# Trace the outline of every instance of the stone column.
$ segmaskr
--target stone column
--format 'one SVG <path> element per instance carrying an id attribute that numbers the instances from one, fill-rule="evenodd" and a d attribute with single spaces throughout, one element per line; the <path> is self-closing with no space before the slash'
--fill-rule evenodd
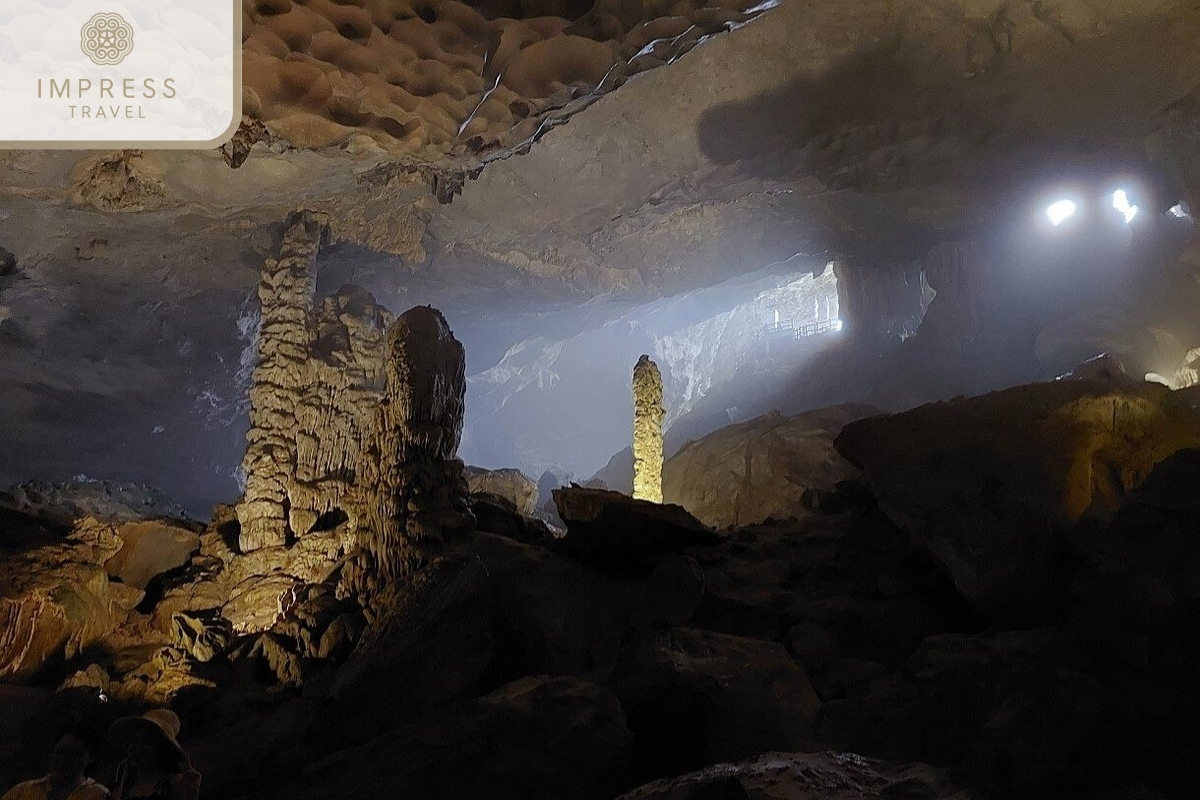
<path id="1" fill-rule="evenodd" d="M 455 456 L 461 439 L 465 398 L 465 353 L 440 312 L 430 307 L 416 307 L 401 315 L 388 330 L 385 367 L 387 387 L 359 461 L 356 536 L 364 562 L 353 591 L 368 602 L 390 583 L 408 579 L 413 571 L 435 560 L 476 523 L 467 505 L 468 490 L 461 461 Z"/>
<path id="2" fill-rule="evenodd" d="M 662 378 L 657 365 L 646 355 L 642 355 L 634 368 L 633 377 L 633 390 L 635 411 L 633 447 L 634 465 L 633 498 L 662 503 L 663 435 L 662 425 L 665 415 Z"/>
<path id="3" fill-rule="evenodd" d="M 305 214 L 292 217 L 284 233 L 278 259 L 267 260 L 259 288 L 262 318 L 258 346 L 258 363 L 254 371 L 250 393 L 250 429 L 243 467 L 246 478 L 246 490 L 236 512 L 241 526 L 240 545 L 243 552 L 284 544 L 288 537 L 288 485 L 295 472 L 296 415 L 300 403 L 312 340 L 312 318 L 320 227 Z"/>

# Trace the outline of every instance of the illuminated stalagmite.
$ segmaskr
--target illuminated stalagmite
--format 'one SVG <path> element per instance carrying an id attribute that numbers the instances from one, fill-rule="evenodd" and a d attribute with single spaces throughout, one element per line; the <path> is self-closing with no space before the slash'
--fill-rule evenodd
<path id="1" fill-rule="evenodd" d="M 287 536 L 287 482 L 294 471 L 296 419 L 312 337 L 310 322 L 315 285 L 316 259 L 320 234 L 319 225 L 302 215 L 292 220 L 284 234 L 278 259 L 269 259 L 264 266 L 259 292 L 262 314 L 258 361 L 250 391 L 250 429 L 243 467 L 246 478 L 245 494 L 238 508 L 241 550 L 247 551 L 285 543 Z"/>
<path id="2" fill-rule="evenodd" d="M 634 463 L 634 479 L 633 494 L 635 498 L 662 503 L 663 435 L 662 426 L 665 414 L 663 403 L 663 387 L 661 375 L 657 366 L 647 355 L 642 355 L 634 368 L 633 389 L 635 410 L 633 447 Z"/>
<path id="3" fill-rule="evenodd" d="M 245 552 L 281 544 L 309 532 L 323 513 L 345 508 L 362 442 L 383 392 L 383 337 L 392 317 L 368 292 L 356 287 L 344 286 L 314 309 L 316 261 L 322 227 L 308 215 L 296 215 L 285 229 L 278 258 L 266 261 L 259 290 L 262 317 L 257 363 L 250 391 L 250 430 L 243 465 L 247 489 L 237 511 L 241 528 L 240 547 Z"/>
<path id="4" fill-rule="evenodd" d="M 361 573 L 351 580 L 360 596 L 368 601 L 389 583 L 408 577 L 413 570 L 436 559 L 460 535 L 473 528 L 475 521 L 467 506 L 468 489 L 462 461 L 456 457 L 462 431 L 465 393 L 465 352 L 439 311 L 422 305 L 402 314 L 388 331 L 386 350 L 386 393 L 379 405 L 359 462 L 356 533 L 362 557 Z"/>

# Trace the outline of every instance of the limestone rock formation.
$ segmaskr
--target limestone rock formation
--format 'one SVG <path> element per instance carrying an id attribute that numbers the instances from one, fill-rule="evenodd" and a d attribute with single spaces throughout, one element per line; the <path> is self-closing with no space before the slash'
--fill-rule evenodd
<path id="1" fill-rule="evenodd" d="M 715 7 L 691 0 L 671 6 L 670 13 L 606 1 L 593 6 L 556 2 L 524 4 L 468 3 L 446 0 L 423 5 L 393 0 L 362 6 L 270 0 L 246 6 L 243 21 L 245 32 L 245 111 L 297 147 L 325 147 L 351 142 L 357 150 L 373 146 L 424 157 L 450 148 L 470 156 L 523 145 L 571 111 L 610 91 L 635 74 L 672 61 L 712 34 L 739 25 L 762 11 L 743 1 Z"/>
<path id="2" fill-rule="evenodd" d="M 656 364 L 646 355 L 642 355 L 635 366 L 633 376 L 634 414 L 633 446 L 634 464 L 633 498 L 659 503 L 663 501 L 662 478 L 663 452 L 663 422 L 665 415 L 662 377 Z"/>
<path id="3" fill-rule="evenodd" d="M 969 800 L 981 795 L 956 787 L 949 776 L 937 768 L 921 764 L 899 765 L 867 758 L 848 752 L 792 753 L 770 752 L 752 759 L 732 764 L 721 764 L 679 777 L 655 781 L 622 796 L 617 800 L 734 800 L 855 800 L 911 797 L 926 800 Z"/>
<path id="4" fill-rule="evenodd" d="M 404 312 L 388 330 L 386 358 L 386 393 L 380 401 L 358 463 L 357 480 L 361 492 L 356 502 L 358 544 L 368 562 L 363 575 L 366 585 L 358 588 L 360 595 L 368 599 L 393 582 L 436 559 L 462 534 L 475 526 L 467 505 L 468 488 L 462 461 L 456 455 L 462 432 L 465 392 L 465 353 L 440 312 L 424 305 Z"/>
<path id="5" fill-rule="evenodd" d="M 668 553 L 679 552 L 691 546 L 716 543 L 720 537 L 680 506 L 640 500 L 615 492 L 573 486 L 553 490 L 553 500 L 568 530 L 562 542 L 565 549 L 590 562 L 615 567 L 642 567 Z"/>
<path id="6" fill-rule="evenodd" d="M 284 233 L 278 259 L 267 260 L 258 292 L 262 311 L 258 350 L 259 355 L 250 392 L 250 429 L 243 466 L 246 482 L 244 497 L 238 508 L 241 550 L 247 551 L 284 544 L 288 539 L 288 488 L 291 476 L 295 474 L 300 394 L 304 391 L 308 359 L 313 339 L 311 319 L 320 231 L 314 222 L 303 216 L 291 221 Z"/>
<path id="7" fill-rule="evenodd" d="M 856 476 L 859 472 L 836 452 L 832 442 L 846 424 L 877 413 L 869 406 L 845 405 L 785 417 L 775 412 L 721 429 L 697 441 L 689 442 L 664 464 L 664 502 L 681 505 L 706 524 L 718 528 L 759 523 L 771 518 L 784 519 L 807 515 L 802 499 L 806 489 L 832 490 L 837 482 Z"/>
<path id="8" fill-rule="evenodd" d="M 1062 530 L 1084 517 L 1108 519 L 1129 490 L 1139 486 L 1155 464 L 1178 450 L 1200 444 L 1200 417 L 1163 386 L 1151 383 L 1129 388 L 1085 381 L 1062 381 L 1013 388 L 973 399 L 927 405 L 904 413 L 849 424 L 834 444 L 840 453 L 865 472 L 885 513 L 947 568 L 960 592 L 986 617 L 1007 618 L 1032 613 L 1044 599 L 1050 571 L 1063 546 Z"/>
<path id="9" fill-rule="evenodd" d="M 472 496 L 487 495 L 494 495 L 512 502 L 517 512 L 526 517 L 533 517 L 539 493 L 537 483 L 517 469 L 488 470 L 475 467 L 467 467 L 464 473 Z"/>
<path id="10" fill-rule="evenodd" d="M 257 363 L 250 392 L 251 428 L 243 464 L 247 487 L 238 508 L 241 550 L 248 552 L 259 548 L 278 546 L 310 532 L 321 516 L 344 508 L 346 495 L 354 482 L 357 459 L 383 385 L 383 334 L 392 317 L 365 290 L 345 286 L 314 309 L 316 262 L 321 230 L 316 218 L 303 214 L 292 217 L 284 231 L 278 258 L 267 261 L 259 291 L 262 314 Z"/>
<path id="11" fill-rule="evenodd" d="M 169 497 L 150 486 L 91 479 L 80 476 L 71 481 L 53 482 L 36 480 L 22 483 L 0 493 L 0 507 L 12 509 L 57 525 L 70 526 L 83 517 L 91 517 L 108 522 L 124 522 L 149 518 L 184 519 L 186 515 L 183 509 Z"/>
<path id="12" fill-rule="evenodd" d="M 121 541 L 120 549 L 105 565 L 108 573 L 127 585 L 144 591 L 155 576 L 183 566 L 200 547 L 199 535 L 193 530 L 160 522 L 131 522 L 115 527 L 116 532 Z"/>
<path id="13" fill-rule="evenodd" d="M 644 757 L 668 765 L 668 774 L 677 774 L 709 764 L 745 758 L 770 750 L 805 750 L 814 746 L 820 701 L 805 671 L 776 643 L 688 628 L 678 628 L 665 632 L 646 645 L 638 655 L 638 664 L 618 688 L 631 728 L 639 732 L 639 746 L 648 751 Z"/>
<path id="14" fill-rule="evenodd" d="M 0 562 L 0 680 L 18 680 L 33 677 L 49 663 L 73 657 L 114 630 L 144 595 L 137 589 L 110 582 L 104 564 L 122 548 L 122 541 L 112 526 L 93 519 L 85 519 L 60 543 L 21 552 L 6 552 Z"/>

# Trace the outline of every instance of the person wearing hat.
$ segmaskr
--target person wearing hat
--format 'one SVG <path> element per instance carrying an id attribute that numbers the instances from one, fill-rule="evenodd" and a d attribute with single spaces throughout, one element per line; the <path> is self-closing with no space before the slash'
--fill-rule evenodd
<path id="1" fill-rule="evenodd" d="M 0 800 L 105 800 L 109 794 L 106 788 L 83 775 L 91 754 L 83 741 L 70 733 L 60 738 L 51 752 L 49 774 L 41 778 L 20 783 L 4 794 Z"/>
<path id="2" fill-rule="evenodd" d="M 139 717 L 125 717 L 114 722 L 109 731 L 110 738 L 124 754 L 124 759 L 118 767 L 114 786 L 110 800 L 197 800 L 201 777 L 192 767 L 190 760 L 178 743 L 177 738 L 181 725 L 177 715 L 168 709 L 154 709 Z"/>

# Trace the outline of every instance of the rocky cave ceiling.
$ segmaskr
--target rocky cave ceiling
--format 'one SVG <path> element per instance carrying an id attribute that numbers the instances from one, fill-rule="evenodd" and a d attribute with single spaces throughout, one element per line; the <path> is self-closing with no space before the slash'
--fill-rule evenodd
<path id="1" fill-rule="evenodd" d="M 0 153 L 0 244 L 15 262 L 0 268 L 0 383 L 10 464 L 47 465 L 44 453 L 71 451 L 95 470 L 121 461 L 110 445 L 79 440 L 77 424 L 159 426 L 149 412 L 167 396 L 203 394 L 205 371 L 236 371 L 240 345 L 235 325 L 287 215 L 300 207 L 322 215 L 344 258 L 390 259 L 396 286 L 436 285 L 475 304 L 579 300 L 614 291 L 654 297 L 703 286 L 800 254 L 839 256 L 865 269 L 921 258 L 933 244 L 974 231 L 1003 229 L 1054 183 L 1127 175 L 1143 183 L 1164 209 L 1200 185 L 1200 8 L 1190 0 L 1022 0 L 698 2 L 452 2 L 448 0 L 244 0 L 245 121 L 234 142 L 219 151 L 98 153 L 27 151 Z M 240 434 L 209 428 L 170 443 L 176 453 L 223 436 L 240 446 Z M 153 468 L 180 470 L 166 455 L 140 452 Z"/>

